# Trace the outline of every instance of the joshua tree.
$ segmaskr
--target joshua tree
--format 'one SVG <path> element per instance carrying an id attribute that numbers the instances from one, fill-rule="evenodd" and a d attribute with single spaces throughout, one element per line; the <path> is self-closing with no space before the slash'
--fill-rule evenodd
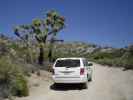
<path id="1" fill-rule="evenodd" d="M 52 52 L 52 51 L 54 47 L 54 43 L 57 42 L 64 42 L 64 40 L 57 40 L 53 35 L 50 40 L 50 44 L 48 57 L 50 62 L 53 61 Z"/>
<path id="2" fill-rule="evenodd" d="M 33 62 L 32 59 L 31 49 L 31 45 L 30 42 L 32 38 L 32 34 L 31 25 L 19 25 L 21 26 L 17 26 L 14 30 L 14 34 L 22 40 L 25 45 L 25 47 L 26 47 L 28 51 L 26 59 L 26 61 L 32 63 Z"/>
<path id="3" fill-rule="evenodd" d="M 35 38 L 39 44 L 40 51 L 38 59 L 39 64 L 43 64 L 44 58 L 44 45 L 45 45 L 47 40 L 50 35 L 53 37 L 55 37 L 59 31 L 63 29 L 65 25 L 64 22 L 65 22 L 65 18 L 64 17 L 59 15 L 56 11 L 52 10 L 50 11 L 46 14 L 46 18 L 44 19 L 35 19 L 33 20 L 31 25 L 22 25 L 22 27 L 24 30 L 25 31 L 26 29 L 26 32 L 34 34 Z M 21 37 L 19 33 L 20 33 L 19 30 L 20 32 L 20 27 L 15 29 L 15 34 L 23 40 L 24 40 L 23 37 Z M 28 36 L 27 34 L 26 37 Z"/>
<path id="4" fill-rule="evenodd" d="M 46 18 L 44 20 L 38 19 L 33 20 L 32 27 L 35 34 L 35 37 L 38 42 L 40 45 L 40 51 L 39 60 L 39 64 L 43 64 L 44 58 L 44 51 L 43 49 L 47 39 L 49 35 L 52 35 L 52 37 L 55 37 L 59 31 L 63 29 L 65 24 L 64 25 L 65 20 L 64 17 L 59 15 L 56 11 L 52 10 L 53 11 L 49 11 L 46 15 Z"/>

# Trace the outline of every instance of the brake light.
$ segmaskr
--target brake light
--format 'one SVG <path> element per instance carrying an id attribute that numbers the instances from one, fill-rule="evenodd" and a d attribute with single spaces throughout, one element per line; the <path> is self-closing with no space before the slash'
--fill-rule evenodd
<path id="1" fill-rule="evenodd" d="M 84 68 L 81 68 L 80 71 L 80 75 L 84 75 L 84 70 L 85 72 Z"/>

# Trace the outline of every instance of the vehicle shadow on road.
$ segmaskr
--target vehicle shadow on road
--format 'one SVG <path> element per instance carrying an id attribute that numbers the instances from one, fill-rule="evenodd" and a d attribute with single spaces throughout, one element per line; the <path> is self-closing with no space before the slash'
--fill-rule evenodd
<path id="1" fill-rule="evenodd" d="M 80 84 L 59 84 L 53 83 L 55 84 L 50 85 L 50 89 L 56 91 L 63 91 L 76 90 L 82 90 L 86 88 L 82 88 L 84 87 Z"/>

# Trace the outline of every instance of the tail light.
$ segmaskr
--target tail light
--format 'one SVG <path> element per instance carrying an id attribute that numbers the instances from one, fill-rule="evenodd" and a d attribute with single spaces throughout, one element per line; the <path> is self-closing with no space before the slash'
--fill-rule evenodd
<path id="1" fill-rule="evenodd" d="M 85 70 L 83 69 L 85 68 L 81 68 L 80 71 L 80 75 L 84 75 Z"/>

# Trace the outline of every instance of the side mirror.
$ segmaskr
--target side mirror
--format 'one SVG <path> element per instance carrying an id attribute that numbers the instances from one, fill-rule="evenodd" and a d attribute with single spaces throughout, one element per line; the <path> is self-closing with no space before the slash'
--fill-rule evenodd
<path id="1" fill-rule="evenodd" d="M 92 63 L 88 63 L 88 66 L 93 66 L 93 64 Z"/>

